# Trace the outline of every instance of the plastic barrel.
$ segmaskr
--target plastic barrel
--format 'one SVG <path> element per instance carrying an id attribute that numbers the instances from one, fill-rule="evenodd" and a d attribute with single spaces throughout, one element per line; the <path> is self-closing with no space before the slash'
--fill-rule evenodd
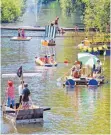
<path id="1" fill-rule="evenodd" d="M 94 79 L 92 79 L 90 80 L 88 85 L 90 85 L 97 86 L 98 84 L 98 82 Z"/>
<path id="2" fill-rule="evenodd" d="M 108 50 L 106 50 L 106 56 L 110 56 L 110 49 Z"/>
<path id="3" fill-rule="evenodd" d="M 72 88 L 74 87 L 75 83 L 75 81 L 71 79 L 68 79 L 65 84 L 66 85 Z"/>

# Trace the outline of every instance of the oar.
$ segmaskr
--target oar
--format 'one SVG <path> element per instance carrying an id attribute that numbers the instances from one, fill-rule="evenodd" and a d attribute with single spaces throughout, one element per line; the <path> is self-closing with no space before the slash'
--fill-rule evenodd
<path id="1" fill-rule="evenodd" d="M 68 72 L 64 73 L 65 74 L 57 79 L 58 82 L 61 81 L 62 78 L 68 73 L 69 73 L 69 71 L 73 69 L 73 67 L 69 69 Z"/>

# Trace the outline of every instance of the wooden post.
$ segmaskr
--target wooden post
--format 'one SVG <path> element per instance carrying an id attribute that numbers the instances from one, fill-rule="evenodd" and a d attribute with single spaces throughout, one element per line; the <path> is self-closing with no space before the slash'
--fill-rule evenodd
<path id="1" fill-rule="evenodd" d="M 22 73 L 21 79 L 22 81 L 22 90 L 23 88 L 23 71 Z"/>

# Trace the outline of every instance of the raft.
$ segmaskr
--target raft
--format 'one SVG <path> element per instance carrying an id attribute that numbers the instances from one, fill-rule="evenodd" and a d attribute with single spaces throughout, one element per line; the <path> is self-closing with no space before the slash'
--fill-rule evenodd
<path id="1" fill-rule="evenodd" d="M 35 62 L 37 65 L 49 67 L 57 66 L 57 63 L 55 62 L 52 64 L 45 64 L 40 58 L 42 57 L 39 57 L 35 59 Z"/>
<path id="2" fill-rule="evenodd" d="M 72 76 L 68 76 L 67 78 L 66 76 L 66 79 L 63 85 L 63 86 L 70 87 L 74 87 L 76 85 L 87 85 L 85 86 L 92 85 L 97 85 L 104 84 L 104 77 L 98 78 L 92 79 L 94 78 L 89 77 L 79 78 L 73 78 Z"/>
<path id="3" fill-rule="evenodd" d="M 111 50 L 110 46 L 105 44 L 106 45 L 91 45 L 88 47 L 85 46 L 81 44 L 79 44 L 78 47 L 82 52 L 87 52 L 94 55 L 99 55 L 110 56 L 110 52 Z"/>
<path id="4" fill-rule="evenodd" d="M 55 42 L 50 42 L 49 41 L 48 46 L 56 46 Z"/>
<path id="5" fill-rule="evenodd" d="M 50 110 L 50 108 L 45 108 L 37 106 L 34 105 L 34 106 L 28 109 L 18 109 L 19 103 L 16 103 L 16 109 L 12 109 L 11 107 L 4 106 L 3 111 L 3 117 L 16 124 L 27 124 L 34 123 L 43 122 L 43 115 L 44 111 Z"/>
<path id="6" fill-rule="evenodd" d="M 56 46 L 56 45 L 55 41 L 51 40 L 53 41 L 49 40 L 41 40 L 42 45 L 45 46 Z"/>
<path id="7" fill-rule="evenodd" d="M 30 41 L 31 39 L 31 37 L 23 37 L 25 38 L 19 37 L 13 37 L 9 40 L 18 41 Z"/>

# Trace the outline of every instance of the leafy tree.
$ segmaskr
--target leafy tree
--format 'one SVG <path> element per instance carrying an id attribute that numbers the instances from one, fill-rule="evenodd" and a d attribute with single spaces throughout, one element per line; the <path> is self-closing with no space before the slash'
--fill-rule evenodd
<path id="1" fill-rule="evenodd" d="M 106 31 L 106 26 L 107 28 L 107 29 L 111 29 L 109 28 L 110 12 L 110 0 L 59 0 L 62 11 L 62 12 L 64 15 L 64 16 L 72 14 L 75 12 L 81 11 L 82 15 L 83 13 L 84 22 L 87 31 L 91 28 L 96 28 L 100 30 L 101 31 Z M 107 30 L 108 31 L 110 30 Z"/>
<path id="2" fill-rule="evenodd" d="M 109 19 L 110 15 L 110 1 L 108 0 L 98 0 L 100 1 L 96 0 L 90 0 L 86 2 L 86 6 L 84 16 L 84 22 L 86 26 L 87 31 L 88 29 L 94 27 L 99 29 L 101 31 L 99 32 L 104 31 L 106 30 L 106 27 L 109 23 L 110 17 Z"/>
<path id="3" fill-rule="evenodd" d="M 24 7 L 24 0 L 2 0 L 1 3 L 1 21 L 4 22 L 12 22 L 16 20 L 17 20 L 17 18 L 21 15 L 23 7 Z"/>

